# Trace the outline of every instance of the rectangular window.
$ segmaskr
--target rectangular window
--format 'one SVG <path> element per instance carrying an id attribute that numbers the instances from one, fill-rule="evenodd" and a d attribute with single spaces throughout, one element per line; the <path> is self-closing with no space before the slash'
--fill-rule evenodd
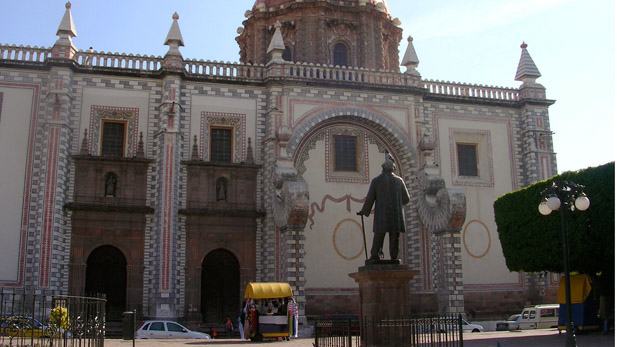
<path id="1" fill-rule="evenodd" d="M 356 137 L 348 136 L 334 136 L 334 171 L 358 171 L 357 164 L 357 152 Z"/>
<path id="2" fill-rule="evenodd" d="M 103 121 L 103 128 L 101 150 L 101 156 L 123 157 L 124 155 L 125 132 L 126 122 Z"/>
<path id="3" fill-rule="evenodd" d="M 228 128 L 211 128 L 210 147 L 211 150 L 210 155 L 210 160 L 215 162 L 232 163 L 232 129 Z"/>
<path id="4" fill-rule="evenodd" d="M 556 317 L 559 316 L 555 314 L 556 310 L 554 309 L 541 309 L 540 312 L 540 316 L 543 317 Z"/>
<path id="5" fill-rule="evenodd" d="M 478 176 L 477 157 L 477 144 L 457 144 L 458 164 L 459 172 L 459 176 L 471 176 L 476 177 Z"/>

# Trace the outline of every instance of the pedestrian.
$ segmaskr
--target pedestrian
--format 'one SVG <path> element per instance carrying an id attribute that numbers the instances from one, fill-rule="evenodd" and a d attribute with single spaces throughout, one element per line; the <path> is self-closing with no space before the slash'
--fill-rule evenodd
<path id="1" fill-rule="evenodd" d="M 245 339 L 244 334 L 244 329 L 242 319 L 242 315 L 238 317 L 238 327 L 241 339 L 243 340 Z"/>
<path id="2" fill-rule="evenodd" d="M 226 326 L 227 336 L 228 338 L 232 338 L 234 328 L 233 323 L 230 318 L 229 315 L 226 319 L 225 328 Z"/>

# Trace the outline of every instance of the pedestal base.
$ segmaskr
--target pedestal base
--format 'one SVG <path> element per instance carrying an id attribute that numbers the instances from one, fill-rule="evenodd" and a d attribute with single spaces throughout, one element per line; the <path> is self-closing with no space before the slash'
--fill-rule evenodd
<path id="1" fill-rule="evenodd" d="M 411 331 L 403 326 L 398 327 L 388 323 L 398 320 L 409 318 L 411 314 L 410 303 L 409 282 L 420 272 L 411 270 L 407 265 L 393 264 L 373 264 L 358 268 L 359 272 L 348 274 L 359 284 L 360 296 L 360 314 L 361 323 L 365 327 L 362 332 L 362 346 L 406 346 L 410 341 Z M 370 322 L 371 328 L 367 328 L 366 322 Z M 384 334 L 382 330 L 387 328 L 388 332 Z"/>

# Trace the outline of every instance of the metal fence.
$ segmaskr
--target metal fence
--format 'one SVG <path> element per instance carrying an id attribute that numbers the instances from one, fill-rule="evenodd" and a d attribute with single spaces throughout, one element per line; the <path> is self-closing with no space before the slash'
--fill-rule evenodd
<path id="1" fill-rule="evenodd" d="M 104 347 L 105 319 L 105 299 L 85 297 L 51 295 L 47 294 L 32 294 L 7 292 L 0 288 L 0 346 L 51 346 Z"/>
<path id="2" fill-rule="evenodd" d="M 426 347 L 430 346 L 443 347 L 454 347 L 463 346 L 462 319 L 460 315 L 420 316 L 405 318 L 367 318 L 360 320 L 351 318 L 341 319 L 319 319 L 315 321 L 315 347 L 372 347 L 376 346 L 393 347 L 407 346 L 412 347 Z"/>

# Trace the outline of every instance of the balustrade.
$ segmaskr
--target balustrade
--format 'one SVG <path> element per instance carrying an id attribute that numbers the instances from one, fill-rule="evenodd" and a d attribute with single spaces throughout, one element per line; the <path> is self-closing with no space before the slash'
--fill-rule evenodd
<path id="1" fill-rule="evenodd" d="M 423 80 L 423 87 L 428 90 L 431 94 L 477 98 L 481 98 L 497 100 L 515 101 L 519 100 L 518 89 L 479 85 L 475 85 L 440 81 L 427 80 Z"/>
<path id="2" fill-rule="evenodd" d="M 27 46 L 5 45 L 0 45 L 0 60 L 11 60 L 27 62 L 44 62 L 51 54 L 51 49 L 46 49 L 48 48 L 34 46 L 34 47 Z"/>
<path id="3" fill-rule="evenodd" d="M 410 87 L 417 86 L 418 81 L 410 75 L 403 73 L 326 65 L 317 64 L 285 62 L 280 69 L 273 69 L 269 70 L 263 65 L 255 65 L 235 63 L 186 59 L 183 65 L 188 75 L 195 77 L 260 81 L 267 77 L 284 77 L 296 79 L 317 80 L 391 86 L 399 86 Z M 162 69 L 164 58 L 160 57 L 89 51 L 78 51 L 73 58 L 77 65 L 86 68 L 100 68 L 122 70 L 136 70 L 146 72 L 156 72 Z M 448 96 L 509 101 L 515 101 L 519 99 L 518 89 L 429 80 L 421 80 L 420 86 L 427 90 L 430 94 Z M 51 55 L 51 49 L 42 47 L 0 45 L 0 60 L 36 63 L 44 63 Z"/>

